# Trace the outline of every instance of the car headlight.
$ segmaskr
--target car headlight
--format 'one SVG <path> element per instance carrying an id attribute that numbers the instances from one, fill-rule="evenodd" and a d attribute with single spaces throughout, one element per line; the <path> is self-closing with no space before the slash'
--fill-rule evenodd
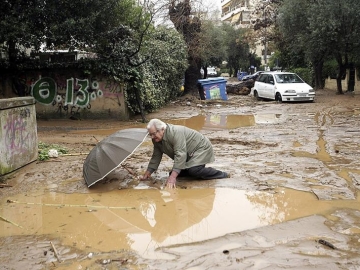
<path id="1" fill-rule="evenodd" d="M 285 90 L 285 93 L 296 93 L 296 91 L 294 90 Z"/>
<path id="2" fill-rule="evenodd" d="M 314 93 L 316 91 L 313 89 L 309 89 L 309 93 Z"/>

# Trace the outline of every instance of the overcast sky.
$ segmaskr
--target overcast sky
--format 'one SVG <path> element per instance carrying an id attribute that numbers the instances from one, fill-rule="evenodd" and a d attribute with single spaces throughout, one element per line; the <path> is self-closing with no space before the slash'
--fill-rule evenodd
<path id="1" fill-rule="evenodd" d="M 190 0 L 193 8 L 192 10 L 195 11 L 202 11 L 213 12 L 217 10 L 218 12 L 216 16 L 220 19 L 221 15 L 221 0 Z M 165 9 L 161 10 L 165 13 L 160 13 L 156 14 L 155 18 L 156 24 L 160 24 L 171 25 L 173 24 L 167 19 L 167 9 Z M 151 1 L 157 1 L 156 4 L 157 5 L 161 6 L 165 3 L 160 0 L 153 0 Z M 177 0 L 176 3 L 177 3 L 184 0 Z"/>
<path id="2" fill-rule="evenodd" d="M 221 10 L 221 0 L 199 0 L 205 7 L 211 9 L 209 10 L 214 10 L 216 9 Z"/>

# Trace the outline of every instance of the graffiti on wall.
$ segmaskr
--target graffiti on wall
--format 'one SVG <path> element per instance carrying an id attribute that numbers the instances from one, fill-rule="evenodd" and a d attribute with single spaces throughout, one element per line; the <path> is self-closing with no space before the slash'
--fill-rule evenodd
<path id="1" fill-rule="evenodd" d="M 5 144 L 9 153 L 16 154 L 22 154 L 28 150 L 29 134 L 27 126 L 28 120 L 31 116 L 31 111 L 27 108 L 21 108 L 19 109 L 15 109 L 10 111 L 8 117 L 5 117 L 5 123 L 3 127 L 4 136 Z"/>
<path id="2" fill-rule="evenodd" d="M 44 77 L 39 79 L 32 85 L 31 94 L 37 102 L 45 105 L 49 105 L 60 104 L 65 107 L 71 105 L 80 108 L 89 108 L 90 102 L 98 98 L 103 97 L 103 91 L 99 87 L 99 83 L 95 80 L 90 83 L 88 79 L 77 79 L 71 78 L 66 80 L 65 93 L 61 94 L 62 93 L 58 90 L 58 86 L 54 79 L 48 77 Z"/>
<path id="3" fill-rule="evenodd" d="M 104 108 L 108 106 L 110 111 L 118 113 L 122 111 L 117 109 L 119 105 L 124 110 L 124 97 L 121 84 L 110 77 L 104 76 L 96 76 L 82 78 L 75 73 L 70 74 L 70 72 L 64 71 L 50 72 L 34 71 L 7 77 L 9 84 L 3 83 L 2 87 L 0 85 L 0 92 L 3 87 L 5 96 L 13 97 L 14 95 L 19 97 L 26 96 L 33 96 L 37 104 L 45 106 L 49 106 L 49 108 L 40 108 L 42 113 L 50 112 L 52 107 L 60 116 L 64 112 L 73 116 L 81 114 L 83 109 L 90 110 L 93 108 L 94 112 L 99 112 L 103 113 Z M 12 93 L 8 94 L 11 88 Z M 102 100 L 100 103 L 100 97 Z"/>
<path id="4" fill-rule="evenodd" d="M 14 93 L 20 97 L 22 97 L 26 96 L 30 94 L 30 89 L 26 83 L 25 79 L 16 77 L 13 77 L 12 80 L 12 89 Z"/>

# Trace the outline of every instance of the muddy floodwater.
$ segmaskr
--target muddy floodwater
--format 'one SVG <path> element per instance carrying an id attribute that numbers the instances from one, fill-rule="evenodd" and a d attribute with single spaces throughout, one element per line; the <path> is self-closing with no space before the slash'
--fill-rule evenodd
<path id="1" fill-rule="evenodd" d="M 360 168 L 359 164 L 360 142 L 360 94 L 337 95 L 329 90 L 320 90 L 314 103 L 281 103 L 255 100 L 248 96 L 229 96 L 229 101 L 201 102 L 190 97 L 182 98 L 160 111 L 147 115 L 148 119 L 159 118 L 170 123 L 184 125 L 199 131 L 208 137 L 213 143 L 216 161 L 208 165 L 230 172 L 231 178 L 206 181 L 179 177 L 175 191 L 163 187 L 173 162 L 166 156 L 150 181 L 140 182 L 137 177 L 145 171 L 152 152 L 151 140 L 147 138 L 127 161 L 89 189 L 85 184 L 82 174 L 84 159 L 97 142 L 120 129 L 146 127 L 137 118 L 127 122 L 110 121 L 38 120 L 39 141 L 64 146 L 70 153 L 44 162 L 34 162 L 8 176 L 5 180 L 9 187 L 0 188 L 0 269 L 248 269 L 360 269 Z"/>

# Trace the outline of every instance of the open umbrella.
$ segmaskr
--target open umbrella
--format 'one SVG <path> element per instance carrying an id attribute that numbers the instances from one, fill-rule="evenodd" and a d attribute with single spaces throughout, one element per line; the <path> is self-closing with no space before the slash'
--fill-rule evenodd
<path id="1" fill-rule="evenodd" d="M 86 159 L 83 166 L 83 176 L 88 187 L 89 187 L 101 180 L 125 161 L 145 139 L 148 132 L 147 129 L 139 128 L 131 128 L 118 131 L 102 140 L 91 150 Z"/>

